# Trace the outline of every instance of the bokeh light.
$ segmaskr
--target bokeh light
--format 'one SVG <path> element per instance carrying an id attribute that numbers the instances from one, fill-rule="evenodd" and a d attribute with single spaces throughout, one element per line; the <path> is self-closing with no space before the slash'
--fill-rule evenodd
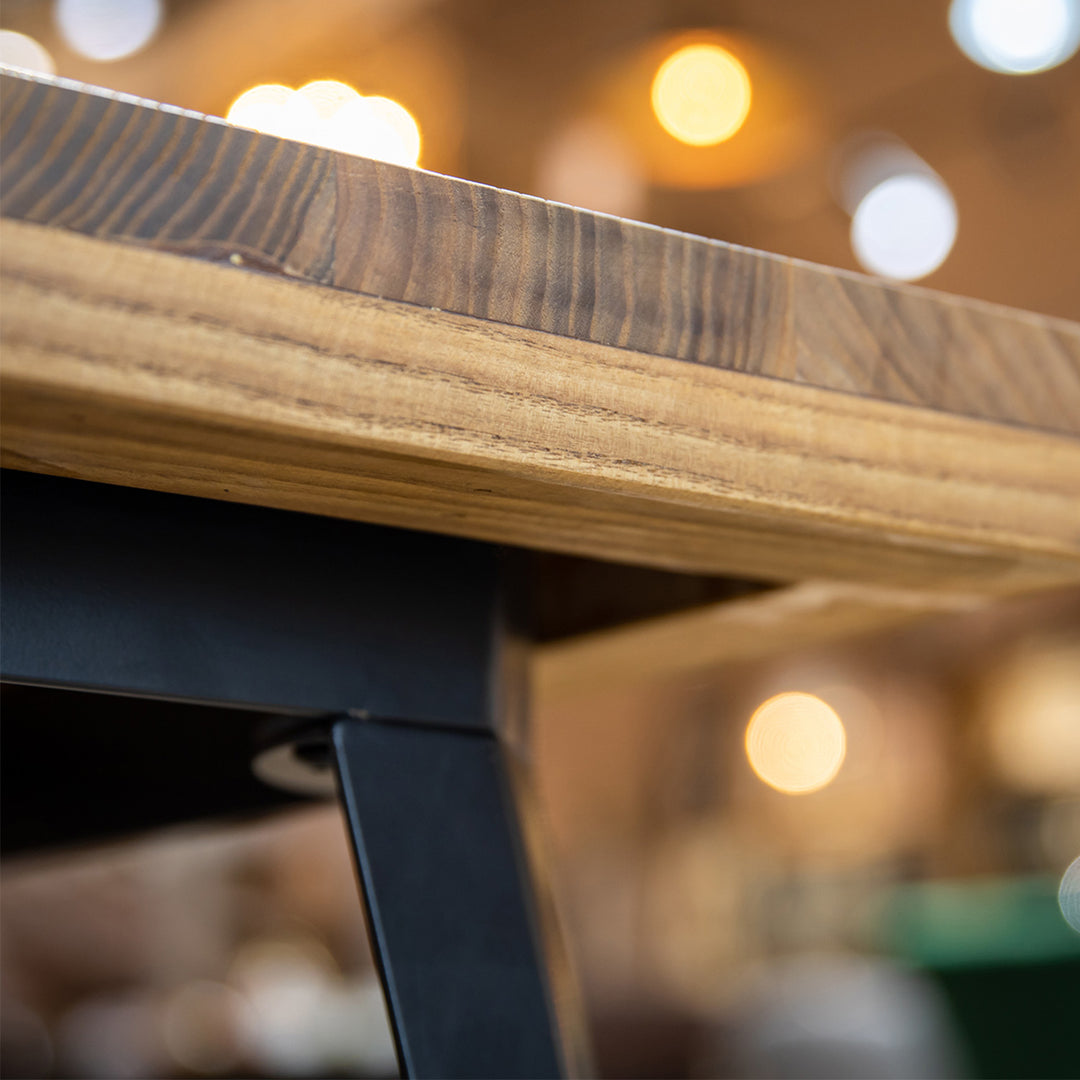
<path id="1" fill-rule="evenodd" d="M 227 118 L 231 123 L 270 134 L 401 165 L 414 167 L 418 164 L 421 150 L 421 135 L 416 120 L 401 104 L 384 97 L 364 97 L 347 84 L 334 80 L 318 80 L 295 90 L 280 84 L 266 84 L 254 87 L 239 96 L 228 109 Z"/>
<path id="2" fill-rule="evenodd" d="M 25 70 L 53 75 L 56 69 L 53 59 L 47 50 L 35 39 L 27 35 L 11 30 L 0 30 L 0 64 Z"/>
<path id="3" fill-rule="evenodd" d="M 247 1003 L 238 992 L 224 983 L 207 980 L 194 980 L 183 984 L 170 993 L 163 1006 L 160 1016 L 161 1037 L 165 1048 L 174 1061 L 190 1072 L 216 1076 L 226 1075 L 237 1068 L 241 1048 L 237 1033 L 242 1024 L 242 1015 Z"/>
<path id="4" fill-rule="evenodd" d="M 145 47 L 154 37 L 162 21 L 163 7 L 161 0 L 57 0 L 54 9 L 54 18 L 58 29 L 67 43 L 73 50 L 90 59 L 100 61 L 113 61 L 129 56 Z"/>
<path id="5" fill-rule="evenodd" d="M 999 661 L 985 686 L 981 731 L 985 734 L 992 763 L 999 776 L 1015 789 L 1037 795 L 1075 796 L 1080 790 L 1080 643 L 1035 644 L 1011 657 Z"/>
<path id="6" fill-rule="evenodd" d="M 318 1075 L 321 1053 L 318 1040 L 312 1037 L 340 980 L 336 963 L 327 949 L 316 938 L 304 936 L 293 939 L 266 940 L 249 943 L 238 951 L 231 966 L 228 982 L 244 996 L 248 1007 L 239 1014 L 243 1028 L 241 1038 L 249 1053 L 269 1074 Z"/>
<path id="7" fill-rule="evenodd" d="M 65 1063 L 68 1075 L 91 1077 L 151 1077 L 158 1073 L 162 1055 L 155 1019 L 155 1002 L 146 992 L 133 991 L 108 993 L 82 999 L 64 1013 L 56 1024 L 56 1056 Z"/>
<path id="8" fill-rule="evenodd" d="M 417 166 L 420 157 L 421 139 L 419 128 L 411 114 L 397 102 L 384 97 L 375 96 L 360 98 L 347 104 L 329 119 L 324 145 L 349 153 L 406 166 Z"/>
<path id="9" fill-rule="evenodd" d="M 839 716 L 824 700 L 812 694 L 800 692 L 786 692 L 767 699 L 754 713 L 746 729 L 745 746 L 748 759 L 756 775 L 768 785 L 787 794 L 804 794 L 819 790 L 831 782 L 840 770 L 846 754 L 846 734 Z"/>
<path id="10" fill-rule="evenodd" d="M 305 85 L 295 92 L 298 98 L 311 105 L 320 120 L 329 121 L 345 106 L 361 99 L 361 95 L 349 85 L 337 80 L 316 80 Z"/>
<path id="11" fill-rule="evenodd" d="M 749 112 L 751 103 L 751 84 L 746 69 L 732 53 L 715 43 L 690 44 L 678 49 L 661 64 L 653 80 L 651 97 L 654 113 L 664 129 L 679 141 L 694 146 L 711 146 L 731 138 L 742 126 Z"/>
<path id="12" fill-rule="evenodd" d="M 287 138 L 302 140 L 318 125 L 319 119 L 311 103 L 301 97 L 290 87 L 280 84 L 262 84 L 254 87 L 239 96 L 230 107 L 227 113 L 227 119 L 236 125 Z"/>
<path id="13" fill-rule="evenodd" d="M 595 211 L 631 218 L 642 216 L 646 208 L 647 188 L 641 165 L 631 149 L 614 128 L 599 119 L 586 117 L 573 122 L 558 131 L 542 152 L 537 182 L 539 194 L 548 199 Z"/>
<path id="14" fill-rule="evenodd" d="M 959 221 L 954 200 L 944 182 L 934 175 L 920 172 L 896 175 L 883 180 L 865 195 L 855 210 L 851 225 L 851 244 L 858 261 L 869 272 L 899 280 L 911 281 L 924 277 L 940 267 L 954 247 Z"/>
<path id="15" fill-rule="evenodd" d="M 1059 905 L 1066 922 L 1076 931 L 1080 933 L 1080 855 L 1070 865 L 1065 872 L 1060 883 L 1058 895 Z"/>
<path id="16" fill-rule="evenodd" d="M 1010 74 L 1029 74 L 1055 67 L 1071 57 L 1080 45 L 1080 0 L 953 0 L 949 12 L 949 24 L 952 35 L 958 46 L 970 59 L 989 70 Z"/>

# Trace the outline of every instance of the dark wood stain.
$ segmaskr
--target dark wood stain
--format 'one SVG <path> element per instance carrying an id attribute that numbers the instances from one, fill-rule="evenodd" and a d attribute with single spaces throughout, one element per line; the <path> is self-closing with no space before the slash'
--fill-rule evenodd
<path id="1" fill-rule="evenodd" d="M 0 132 L 0 213 L 9 217 L 218 260 L 238 254 L 244 264 L 335 287 L 651 354 L 967 415 L 1073 434 L 1080 433 L 1080 329 L 1073 324 L 878 281 L 574 209 L 454 179 L 297 144 L 169 110 L 34 78 L 4 74 Z"/>

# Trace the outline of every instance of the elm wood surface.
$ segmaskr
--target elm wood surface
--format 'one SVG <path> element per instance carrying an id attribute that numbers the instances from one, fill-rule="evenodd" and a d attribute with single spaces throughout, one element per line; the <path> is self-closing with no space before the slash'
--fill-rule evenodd
<path id="1" fill-rule="evenodd" d="M 822 577 L 997 593 L 1080 580 L 1080 441 L 1065 436 L 837 393 L 533 331 L 21 222 L 1 223 L 3 464 L 38 471 L 280 507 L 673 569 L 781 580 Z"/>
<path id="2" fill-rule="evenodd" d="M 1074 324 L 880 281 L 558 205 L 438 175 L 378 163 L 245 131 L 217 121 L 65 81 L 4 75 L 0 212 L 7 216 L 216 259 L 240 256 L 257 266 L 317 283 L 631 350 L 968 415 L 1072 433 L 1080 432 L 1080 332 Z"/>

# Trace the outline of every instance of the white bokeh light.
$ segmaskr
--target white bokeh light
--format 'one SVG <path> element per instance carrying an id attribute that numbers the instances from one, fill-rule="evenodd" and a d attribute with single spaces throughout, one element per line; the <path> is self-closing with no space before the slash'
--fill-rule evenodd
<path id="1" fill-rule="evenodd" d="M 100 61 L 112 61 L 124 58 L 144 48 L 153 38 L 161 23 L 163 15 L 163 0 L 57 0 L 54 9 L 54 18 L 61 35 L 73 50 L 90 59 Z"/>
<path id="2" fill-rule="evenodd" d="M 33 38 L 19 32 L 8 30 L 0 30 L 0 64 L 51 75 L 55 73 L 55 65 L 51 56 L 45 48 Z"/>
<path id="3" fill-rule="evenodd" d="M 348 102 L 328 119 L 326 131 L 322 140 L 323 145 L 349 153 L 406 166 L 416 166 L 420 157 L 421 139 L 419 128 L 411 114 L 402 106 L 388 98 L 378 96 L 358 98 Z"/>
<path id="4" fill-rule="evenodd" d="M 302 141 L 312 141 L 312 133 L 318 130 L 322 122 L 316 107 L 309 98 L 301 95 L 291 88 L 281 84 L 261 84 L 240 95 L 228 110 L 227 119 L 234 124 L 281 137 Z"/>
<path id="5" fill-rule="evenodd" d="M 239 96 L 228 110 L 227 118 L 231 123 L 266 133 L 409 167 L 417 166 L 421 151 L 421 134 L 417 122 L 405 107 L 387 98 L 379 96 L 364 97 L 347 84 L 334 80 L 318 80 L 295 90 L 280 84 L 266 84 L 254 87 Z"/>
<path id="6" fill-rule="evenodd" d="M 1067 923 L 1080 934 L 1080 856 L 1078 856 L 1065 871 L 1060 883 L 1058 897 L 1060 909 Z"/>
<path id="7" fill-rule="evenodd" d="M 948 256 L 955 242 L 958 223 L 955 203 L 947 187 L 938 177 L 921 173 L 908 173 L 890 177 L 877 184 L 863 198 L 854 212 L 851 225 L 851 243 L 856 256 L 862 266 L 870 272 L 895 279 L 909 281 L 921 278 L 936 270 Z"/>
<path id="8" fill-rule="evenodd" d="M 358 91 L 347 84 L 337 80 L 324 79 L 309 82 L 296 91 L 297 97 L 310 104 L 320 121 L 330 120 L 346 106 L 362 99 Z"/>
<path id="9" fill-rule="evenodd" d="M 1071 57 L 1080 45 L 1080 0 L 953 0 L 949 12 L 950 31 L 959 48 L 972 60 L 990 70 L 1010 74 L 1028 74 L 1046 70 L 1060 64 Z"/>

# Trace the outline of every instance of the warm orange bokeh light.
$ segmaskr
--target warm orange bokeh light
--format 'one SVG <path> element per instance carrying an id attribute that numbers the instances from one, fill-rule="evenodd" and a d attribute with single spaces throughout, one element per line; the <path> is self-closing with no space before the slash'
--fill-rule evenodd
<path id="1" fill-rule="evenodd" d="M 1034 795 L 1074 796 L 1080 789 L 1080 643 L 1069 641 L 1034 642 L 1011 657 L 1002 658 L 984 685 L 981 732 L 988 741 L 991 760 L 1001 778 L 1018 790 Z"/>
<path id="2" fill-rule="evenodd" d="M 421 138 L 418 125 L 406 108 L 385 97 L 365 97 L 346 84 L 333 80 L 318 80 L 295 90 L 281 84 L 268 84 L 252 88 L 239 96 L 227 112 L 227 119 L 232 123 L 282 137 L 406 166 L 416 166 L 420 158 Z"/>
<path id="3" fill-rule="evenodd" d="M 768 699 L 754 713 L 747 728 L 745 739 L 746 752 L 751 766 L 758 777 L 772 787 L 787 794 L 805 794 L 821 789 L 835 778 L 846 756 L 846 735 L 843 725 L 835 711 L 824 701 L 812 694 L 789 691 Z"/>
<path id="4" fill-rule="evenodd" d="M 701 27 L 656 35 L 598 67 L 584 112 L 605 125 L 633 159 L 643 180 L 654 187 L 705 190 L 751 185 L 781 174 L 821 152 L 826 142 L 821 100 L 798 60 L 772 41 L 760 40 L 748 34 Z"/>
<path id="5" fill-rule="evenodd" d="M 694 146 L 712 146 L 731 138 L 742 126 L 749 112 L 751 103 L 751 82 L 745 67 L 732 53 L 717 44 L 699 43 L 680 47 L 660 65 L 652 84 L 652 106 L 657 119 L 666 131 L 681 142 Z"/>

